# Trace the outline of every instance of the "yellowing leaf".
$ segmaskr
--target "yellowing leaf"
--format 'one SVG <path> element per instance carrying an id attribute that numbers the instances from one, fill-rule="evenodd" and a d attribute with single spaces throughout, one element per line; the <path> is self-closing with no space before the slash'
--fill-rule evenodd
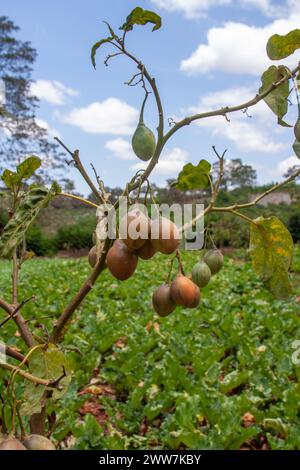
<path id="1" fill-rule="evenodd" d="M 293 241 L 290 233 L 281 221 L 276 217 L 266 218 L 261 217 L 255 220 L 256 225 L 251 224 L 250 235 L 250 252 L 254 269 L 266 284 L 270 291 L 278 298 L 285 298 L 291 294 L 291 286 L 288 273 L 292 260 L 293 254 Z"/>
<path id="2" fill-rule="evenodd" d="M 290 55 L 300 48 L 300 29 L 296 29 L 292 31 L 285 35 L 274 34 L 268 41 L 267 46 L 267 54 L 271 60 L 280 60 Z"/>

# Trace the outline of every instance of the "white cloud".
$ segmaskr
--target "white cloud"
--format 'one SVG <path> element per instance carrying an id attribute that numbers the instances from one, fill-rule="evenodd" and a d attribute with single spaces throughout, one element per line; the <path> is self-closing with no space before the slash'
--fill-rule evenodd
<path id="1" fill-rule="evenodd" d="M 136 158 L 133 152 L 132 148 L 131 143 L 124 139 L 120 138 L 115 138 L 117 139 L 110 140 L 105 143 L 105 148 L 111 151 L 115 156 L 121 160 L 135 160 Z"/>
<path id="2" fill-rule="evenodd" d="M 52 80 L 42 80 L 42 79 L 32 83 L 31 88 L 31 93 L 35 96 L 39 98 L 40 100 L 44 100 L 52 104 L 57 105 L 63 105 L 65 102 L 67 97 L 70 97 L 78 95 L 78 92 L 75 90 L 66 86 L 60 82 L 55 80 L 51 81 Z"/>
<path id="3" fill-rule="evenodd" d="M 300 166 L 300 160 L 294 155 L 278 162 L 277 164 L 273 165 L 267 164 L 270 162 L 260 162 L 262 163 L 252 162 L 251 166 L 256 169 L 260 177 L 260 182 L 268 183 L 271 181 L 281 181 L 288 170 L 294 166 Z"/>
<path id="4" fill-rule="evenodd" d="M 62 121 L 78 127 L 87 133 L 96 134 L 128 135 L 134 133 L 134 124 L 136 124 L 138 119 L 138 111 L 127 103 L 118 99 L 111 97 L 102 102 L 94 102 L 85 107 L 79 108 L 74 108 L 71 112 L 66 115 L 57 114 L 57 117 Z"/>
<path id="5" fill-rule="evenodd" d="M 200 44 L 190 57 L 181 61 L 180 69 L 189 75 L 196 75 L 216 71 L 238 74 L 260 75 L 271 63 L 266 54 L 266 43 L 270 36 L 276 33 L 281 34 L 285 34 L 291 30 L 299 27 L 300 15 L 294 12 L 290 18 L 276 20 L 271 23 L 261 27 L 257 26 L 251 26 L 243 23 L 231 22 L 227 22 L 221 27 L 215 27 L 210 29 L 207 34 L 207 44 Z M 295 58 L 291 58 L 284 61 L 286 65 L 295 65 Z"/>
<path id="6" fill-rule="evenodd" d="M 250 114 L 254 117 L 250 118 L 241 112 L 230 114 L 230 122 L 227 122 L 223 116 L 216 116 L 197 121 L 198 126 L 208 129 L 213 135 L 222 136 L 234 143 L 237 149 L 246 152 L 275 153 L 286 147 L 280 142 L 276 142 L 271 135 L 273 131 L 275 121 L 275 117 L 264 102 L 260 102 Z M 198 106 L 189 107 L 188 114 L 200 113 L 227 106 L 247 101 L 255 95 L 254 89 L 250 87 L 242 87 L 238 88 L 232 88 L 210 93 L 201 99 Z"/>
<path id="7" fill-rule="evenodd" d="M 168 177 L 177 176 L 188 159 L 188 155 L 186 151 L 180 148 L 176 147 L 171 150 L 164 152 L 160 158 L 158 163 L 150 176 L 164 176 Z M 130 168 L 133 170 L 137 170 L 141 169 L 146 168 L 148 162 L 141 162 L 135 164 Z"/>
<path id="8" fill-rule="evenodd" d="M 214 7 L 235 5 L 236 1 L 232 0 L 151 0 L 155 5 L 169 12 L 177 11 L 183 13 L 186 18 L 193 19 L 206 15 L 209 9 Z M 265 15 L 271 17 L 278 17 L 281 15 L 287 15 L 292 8 L 294 13 L 299 7 L 298 0 L 289 0 L 285 3 L 278 5 L 275 0 L 275 4 L 272 0 L 237 0 L 241 7 L 255 8 L 261 11 Z"/>
<path id="9" fill-rule="evenodd" d="M 285 5 L 281 5 L 275 4 L 270 0 L 240 0 L 241 5 L 247 7 L 254 7 L 258 9 L 264 14 L 267 16 L 272 17 L 279 17 L 286 14 L 287 12 L 287 6 Z"/>
<path id="10" fill-rule="evenodd" d="M 194 19 L 196 17 L 203 16 L 211 7 L 215 6 L 224 5 L 230 5 L 232 0 L 151 0 L 157 6 L 164 9 L 168 11 L 176 11 L 183 12 L 186 17 L 190 19 Z"/>
<path id="11" fill-rule="evenodd" d="M 300 166 L 300 160 L 294 155 L 280 162 L 279 163 L 277 167 L 277 173 L 280 175 L 278 176 L 283 176 L 291 167 L 296 166 Z"/>
<path id="12" fill-rule="evenodd" d="M 35 120 L 37 125 L 42 128 L 46 130 L 49 136 L 53 137 L 57 136 L 58 137 L 60 136 L 59 131 L 54 128 L 50 127 L 48 123 L 44 120 L 37 118 Z"/>

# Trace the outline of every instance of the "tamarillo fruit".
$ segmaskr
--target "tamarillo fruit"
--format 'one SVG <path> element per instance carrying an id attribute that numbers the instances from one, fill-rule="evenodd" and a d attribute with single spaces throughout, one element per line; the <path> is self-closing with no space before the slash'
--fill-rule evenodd
<path id="1" fill-rule="evenodd" d="M 220 271 L 224 263 L 224 258 L 222 253 L 217 249 L 214 249 L 207 252 L 204 257 L 203 260 L 209 267 L 212 275 L 213 275 Z"/>
<path id="2" fill-rule="evenodd" d="M 107 254 L 106 262 L 109 270 L 114 277 L 122 281 L 126 280 L 132 276 L 136 268 L 138 262 L 138 258 L 136 253 L 128 248 L 122 240 L 117 239 L 109 250 Z"/>
<path id="3" fill-rule="evenodd" d="M 173 222 L 168 219 L 164 217 L 160 216 L 152 221 L 151 230 L 151 242 L 154 248 L 158 251 L 164 254 L 170 254 L 176 251 L 179 245 L 180 241 L 180 236 L 179 231 L 177 227 Z"/>
<path id="4" fill-rule="evenodd" d="M 150 219 L 139 210 L 132 210 L 125 215 L 121 220 L 120 225 L 120 234 L 122 240 L 130 250 L 136 250 L 142 247 L 146 242 L 149 236 L 150 229 L 151 223 Z M 136 234 L 136 237 L 131 236 Z M 135 231 L 138 233 L 133 234 Z"/>
<path id="5" fill-rule="evenodd" d="M 138 125 L 133 135 L 132 140 L 132 148 L 136 156 L 143 161 L 148 161 L 152 156 L 155 150 L 156 145 L 156 141 L 155 137 L 153 133 L 144 123 L 144 109 L 147 97 L 147 94 L 142 105 Z"/>
<path id="6" fill-rule="evenodd" d="M 179 273 L 176 277 L 171 284 L 170 290 L 170 294 L 172 299 L 176 305 L 180 305 L 189 308 L 194 308 L 198 306 L 200 301 L 200 291 L 198 287 L 194 283 L 194 282 L 187 278 L 183 273 Z"/>
<path id="7" fill-rule="evenodd" d="M 97 248 L 98 247 L 94 246 L 90 249 L 88 256 L 88 259 L 89 263 L 92 268 L 96 265 L 97 261 Z"/>
<path id="8" fill-rule="evenodd" d="M 294 127 L 294 133 L 297 141 L 300 142 L 300 118 L 298 118 L 296 123 Z"/>
<path id="9" fill-rule="evenodd" d="M 16 438 L 12 436 L 8 436 L 3 439 L 0 444 L 0 451 L 3 450 L 11 451 L 12 450 L 27 450 L 25 446 Z"/>
<path id="10" fill-rule="evenodd" d="M 155 255 L 156 251 L 150 239 L 148 240 L 146 240 L 146 242 L 143 246 L 136 250 L 136 252 L 141 259 L 146 260 L 147 260 L 151 258 Z"/>
<path id="11" fill-rule="evenodd" d="M 205 287 L 209 282 L 211 278 L 211 272 L 209 267 L 205 262 L 201 261 L 200 261 L 193 267 L 192 272 L 192 281 L 200 288 Z"/>
<path id="12" fill-rule="evenodd" d="M 23 443 L 27 450 L 56 450 L 56 449 L 53 443 L 47 438 L 41 435 L 33 434 L 28 436 L 23 440 Z"/>
<path id="13" fill-rule="evenodd" d="M 154 309 L 160 316 L 164 317 L 168 315 L 172 312 L 173 312 L 176 307 L 176 306 L 174 302 L 171 297 L 170 290 L 170 285 L 168 284 L 163 284 L 158 288 L 157 288 L 153 294 L 152 298 L 152 302 Z"/>

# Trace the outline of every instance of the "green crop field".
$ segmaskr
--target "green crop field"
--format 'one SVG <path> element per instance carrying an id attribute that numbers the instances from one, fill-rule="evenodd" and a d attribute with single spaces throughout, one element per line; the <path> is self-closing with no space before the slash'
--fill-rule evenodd
<path id="1" fill-rule="evenodd" d="M 151 296 L 154 289 L 164 281 L 168 271 L 168 260 L 160 255 L 145 263 L 140 261 L 136 274 L 132 279 L 122 283 L 117 281 L 106 271 L 100 277 L 94 289 L 72 319 L 64 347 L 72 362 L 74 377 L 68 392 L 56 408 L 57 422 L 53 436 L 61 445 L 81 449 L 101 448 L 106 449 L 237 449 L 242 448 L 300 449 L 300 365 L 293 364 L 293 342 L 300 339 L 300 251 L 298 248 L 292 269 L 293 295 L 288 301 L 276 301 L 253 272 L 250 263 L 244 261 L 242 252 L 226 258 L 225 267 L 202 292 L 201 306 L 194 310 L 177 309 L 168 318 L 160 318 L 154 314 L 151 305 Z M 89 268 L 86 258 L 78 259 L 35 259 L 23 266 L 20 277 L 20 298 L 25 298 L 34 293 L 37 299 L 24 307 L 24 315 L 29 321 L 40 325 L 40 335 L 47 335 L 47 324 L 57 316 L 88 274 Z M 10 263 L 2 261 L 0 265 L 0 292 L 9 296 Z M 1 333 L 1 339 L 18 345 L 18 337 L 14 335 L 14 325 L 11 321 Z M 187 272 L 194 263 L 197 253 L 183 253 L 183 261 Z M 17 388 L 22 386 L 22 381 L 17 379 Z"/>

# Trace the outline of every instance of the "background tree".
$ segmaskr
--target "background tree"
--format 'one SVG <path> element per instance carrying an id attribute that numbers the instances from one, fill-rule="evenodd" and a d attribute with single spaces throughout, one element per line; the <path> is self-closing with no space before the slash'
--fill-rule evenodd
<path id="1" fill-rule="evenodd" d="M 39 154 L 44 161 L 40 171 L 42 178 L 47 180 L 47 174 L 50 168 L 59 172 L 64 163 L 62 156 L 56 144 L 49 141 L 46 129 L 41 128 L 36 122 L 35 113 L 39 102 L 38 98 L 32 95 L 30 91 L 32 81 L 31 77 L 33 66 L 37 56 L 36 50 L 26 41 L 21 41 L 15 37 L 19 29 L 9 18 L 2 16 L 0 20 L 0 78 L 5 90 L 5 100 L 0 103 L 0 154 L 1 160 L 0 167 L 5 162 L 13 167 L 29 154 Z M 3 89 L 1 95 L 3 99 Z"/>
<path id="2" fill-rule="evenodd" d="M 221 189 L 228 190 L 228 188 L 234 189 L 235 188 L 245 188 L 243 187 L 252 188 L 256 183 L 257 177 L 257 173 L 255 169 L 250 165 L 244 164 L 240 158 L 236 158 L 238 159 L 226 160 L 224 166 L 224 173 L 221 185 Z M 218 171 L 219 166 L 219 162 L 215 162 L 213 165 L 213 172 L 216 174 Z"/>

